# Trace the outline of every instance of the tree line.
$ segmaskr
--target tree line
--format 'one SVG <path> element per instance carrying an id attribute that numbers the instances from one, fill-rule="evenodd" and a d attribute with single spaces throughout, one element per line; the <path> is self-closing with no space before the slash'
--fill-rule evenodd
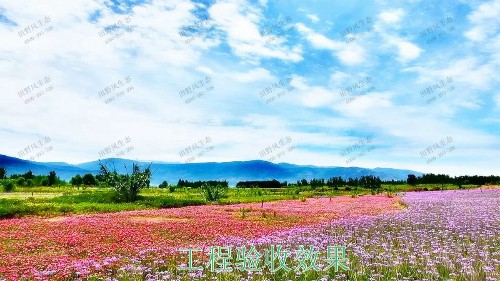
<path id="1" fill-rule="evenodd" d="M 495 175 L 487 176 L 480 176 L 476 175 L 472 176 L 465 176 L 451 177 L 445 174 L 434 174 L 430 173 L 428 174 L 424 174 L 421 176 L 416 176 L 413 174 L 408 175 L 406 183 L 407 183 L 413 186 L 420 184 L 451 184 L 456 185 L 460 187 L 463 185 L 479 185 L 494 184 L 500 184 L 500 176 L 493 176 Z"/>

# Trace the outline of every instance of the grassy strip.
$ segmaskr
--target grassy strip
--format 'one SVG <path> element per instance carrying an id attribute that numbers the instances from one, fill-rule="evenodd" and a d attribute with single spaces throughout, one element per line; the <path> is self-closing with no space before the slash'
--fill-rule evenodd
<path id="1" fill-rule="evenodd" d="M 180 207 L 194 205 L 214 204 L 206 201 L 198 189 L 178 188 L 175 192 L 171 192 L 167 189 L 150 188 L 141 191 L 139 200 L 132 203 L 120 203 L 116 202 L 114 194 L 110 189 L 98 188 L 88 188 L 84 190 L 68 187 L 51 188 L 43 187 L 36 187 L 32 188 L 20 188 L 13 192 L 0 194 L 0 219 L 24 217 L 29 216 L 54 216 L 70 214 L 102 213 L 149 209 Z M 352 195 L 353 191 L 344 189 L 334 190 L 326 187 L 313 189 L 309 187 L 269 189 L 229 189 L 225 197 L 220 199 L 216 204 L 230 204 L 260 202 L 266 202 L 278 200 L 288 200 L 299 199 L 304 200 L 311 197 L 328 197 L 348 195 Z M 383 185 L 382 190 L 390 190 L 390 193 L 415 190 L 427 190 L 458 189 L 452 185 L 437 185 L 420 185 L 416 188 L 406 185 Z M 364 189 L 359 189 L 356 193 L 360 195 L 370 194 L 372 190 Z"/>

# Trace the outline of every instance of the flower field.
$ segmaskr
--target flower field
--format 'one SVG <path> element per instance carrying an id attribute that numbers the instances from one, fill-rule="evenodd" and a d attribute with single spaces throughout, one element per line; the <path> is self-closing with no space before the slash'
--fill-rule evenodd
<path id="1" fill-rule="evenodd" d="M 0 276 L 8 280 L 257 280 L 500 280 L 500 188 L 483 190 L 445 191 L 407 193 L 401 198 L 391 198 L 381 195 L 357 197 L 313 198 L 305 201 L 295 200 L 252 204 L 198 206 L 150 211 L 140 211 L 67 217 L 14 219 L 0 221 Z M 291 270 L 270 270 L 268 262 L 262 257 L 262 271 L 211 272 L 207 250 L 213 246 L 246 247 L 255 246 L 255 250 L 263 254 L 272 247 L 280 245 L 291 254 L 284 259 Z M 326 248 L 335 245 L 345 246 L 348 270 L 342 269 L 326 268 Z M 204 266 L 204 270 L 179 270 L 188 265 L 188 254 L 179 252 L 179 248 L 202 249 L 204 254 L 195 254 L 193 266 Z M 299 251 L 300 245 L 307 249 L 311 246 L 318 253 L 317 260 L 312 259 L 307 263 L 309 268 L 301 267 Z M 234 268 L 237 263 L 235 250 L 230 263 Z M 407 208 L 403 209 L 398 200 L 403 200 Z"/>

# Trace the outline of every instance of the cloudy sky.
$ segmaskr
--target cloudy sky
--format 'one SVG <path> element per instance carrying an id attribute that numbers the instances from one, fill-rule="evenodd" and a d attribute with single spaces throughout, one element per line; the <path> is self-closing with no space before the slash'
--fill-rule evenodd
<path id="1" fill-rule="evenodd" d="M 134 1 L 74 0 L 18 1 L 0 0 L 0 154 L 43 162 L 60 161 L 78 163 L 110 157 L 170 162 L 219 162 L 257 159 L 308 165 L 406 168 L 424 172 L 459 174 L 499 174 L 500 138 L 500 0 L 386 1 L 301 1 L 297 0 L 259 1 L 227 0 L 202 1 L 166 0 Z"/>

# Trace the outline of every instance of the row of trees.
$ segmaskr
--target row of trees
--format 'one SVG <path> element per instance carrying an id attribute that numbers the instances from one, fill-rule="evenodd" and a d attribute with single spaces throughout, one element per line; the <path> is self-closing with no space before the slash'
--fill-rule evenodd
<path id="1" fill-rule="evenodd" d="M 496 184 L 500 184 L 500 176 L 476 176 L 468 176 L 450 177 L 449 175 L 441 174 L 434 174 L 430 173 L 428 174 L 424 174 L 421 176 L 416 176 L 413 174 L 409 174 L 406 182 L 411 185 L 414 186 L 418 184 L 451 184 L 460 186 L 465 185 L 477 185 Z"/>
<path id="2" fill-rule="evenodd" d="M 256 187 L 263 188 L 278 188 L 285 187 L 287 186 L 287 182 L 282 182 L 281 184 L 278 180 L 272 179 L 274 180 L 260 181 L 241 181 L 236 184 L 237 189 L 238 188 L 252 188 Z"/>
<path id="3" fill-rule="evenodd" d="M 220 185 L 223 187 L 228 187 L 228 183 L 229 184 L 227 181 L 218 181 L 214 180 L 206 181 L 195 181 L 191 182 L 187 180 L 179 179 L 178 183 L 177 184 L 178 187 L 185 187 L 198 188 L 203 187 L 201 186 L 205 184 L 214 185 Z"/>
<path id="4" fill-rule="evenodd" d="M 281 188 L 289 186 L 299 186 L 297 187 L 309 186 L 313 189 L 326 186 L 334 189 L 338 190 L 338 188 L 343 186 L 354 187 L 362 187 L 372 189 L 377 189 L 381 187 L 382 181 L 379 177 L 373 176 L 363 176 L 360 178 L 350 178 L 347 180 L 345 180 L 341 177 L 332 177 L 327 180 L 314 178 L 309 181 L 305 179 L 300 180 L 295 184 L 289 184 L 285 181 L 286 182 L 280 182 L 276 179 L 264 181 L 241 181 L 236 184 L 236 188 L 251 188 L 255 187 L 264 188 Z"/>
<path id="5" fill-rule="evenodd" d="M 45 186 L 51 186 L 64 184 L 65 182 L 58 177 L 55 171 L 50 171 L 48 175 L 34 175 L 31 170 L 23 174 L 13 174 L 7 177 L 7 170 L 4 168 L 0 168 L 0 178 L 4 186 L 9 185 L 9 187 L 13 187 L 18 186 L 22 187 Z"/>

